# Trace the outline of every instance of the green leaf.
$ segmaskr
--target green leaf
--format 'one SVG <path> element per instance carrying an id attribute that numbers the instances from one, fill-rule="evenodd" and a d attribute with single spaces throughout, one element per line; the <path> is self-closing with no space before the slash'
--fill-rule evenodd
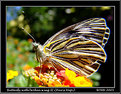
<path id="1" fill-rule="evenodd" d="M 93 87 L 96 87 L 100 85 L 101 84 L 97 81 L 93 81 Z"/>
<path id="2" fill-rule="evenodd" d="M 23 75 L 19 75 L 16 79 L 18 82 L 19 83 L 15 86 L 22 87 L 26 87 L 28 82 L 27 81 Z"/>
<path id="3" fill-rule="evenodd" d="M 100 80 L 101 79 L 101 75 L 97 72 L 95 73 L 91 76 L 89 78 L 93 80 Z"/>

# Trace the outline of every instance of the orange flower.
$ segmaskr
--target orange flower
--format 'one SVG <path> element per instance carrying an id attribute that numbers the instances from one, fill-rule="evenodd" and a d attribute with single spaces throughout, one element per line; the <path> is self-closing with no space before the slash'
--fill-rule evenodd
<path id="1" fill-rule="evenodd" d="M 20 54 L 17 56 L 21 59 L 24 57 L 22 56 L 24 55 Z"/>
<path id="2" fill-rule="evenodd" d="M 74 84 L 72 84 L 70 80 L 66 80 L 62 83 L 66 86 L 73 87 L 75 87 Z"/>
<path id="3" fill-rule="evenodd" d="M 24 71 L 31 69 L 33 67 L 30 67 L 30 66 L 26 64 L 23 68 Z"/>
<path id="4" fill-rule="evenodd" d="M 38 76 L 34 76 L 33 78 L 36 82 L 38 85 L 42 85 L 42 83 L 39 78 Z"/>
<path id="5" fill-rule="evenodd" d="M 18 44 L 19 41 L 17 39 L 13 41 L 15 42 L 13 43 Z"/>
<path id="6" fill-rule="evenodd" d="M 12 37 L 13 36 L 8 36 L 7 39 L 11 39 Z"/>
<path id="7" fill-rule="evenodd" d="M 75 72 L 68 69 L 62 70 L 59 71 L 61 72 L 58 72 L 51 67 L 49 67 L 45 65 L 43 65 L 41 71 L 41 73 L 39 73 L 40 71 L 40 65 L 39 67 L 35 67 L 33 70 L 33 68 L 26 71 L 26 74 L 32 77 L 36 82 L 39 86 L 40 87 L 92 87 L 92 83 L 90 79 L 86 78 L 87 77 L 77 75 Z M 36 74 L 35 72 L 36 70 Z"/>
<path id="8" fill-rule="evenodd" d="M 52 81 L 50 80 L 48 84 L 48 87 L 62 87 L 62 86 L 61 82 L 57 80 L 53 81 L 52 79 Z"/>
<path id="9" fill-rule="evenodd" d="M 13 68 L 14 66 L 14 64 L 9 64 L 8 66 L 9 68 Z"/>
<path id="10" fill-rule="evenodd" d="M 34 41 L 32 39 L 28 39 L 28 43 L 29 41 L 30 43 Z"/>
<path id="11" fill-rule="evenodd" d="M 16 48 L 18 49 L 16 50 L 21 51 L 21 48 L 19 47 Z"/>

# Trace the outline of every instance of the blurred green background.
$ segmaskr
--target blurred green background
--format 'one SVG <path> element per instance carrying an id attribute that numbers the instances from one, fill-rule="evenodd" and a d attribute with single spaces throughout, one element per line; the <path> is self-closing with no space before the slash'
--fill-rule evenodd
<path id="1" fill-rule="evenodd" d="M 46 41 L 48 39 L 54 34 L 60 30 L 68 26 L 87 19 L 91 18 L 100 17 L 105 18 L 109 27 L 112 26 L 113 19 L 113 15 L 114 11 L 113 12 L 113 7 L 108 7 L 104 6 L 106 7 L 7 7 L 7 52 L 7 71 L 10 70 L 14 70 L 18 71 L 19 75 L 8 81 L 7 86 L 10 87 L 26 87 L 28 82 L 27 82 L 26 78 L 22 75 L 22 71 L 24 71 L 24 67 L 27 65 L 31 66 L 29 67 L 34 67 L 40 64 L 35 60 L 35 54 L 32 48 L 32 40 L 22 29 L 23 26 L 27 32 L 28 31 L 36 40 L 38 42 L 43 45 Z M 101 74 L 99 73 L 95 73 L 94 75 L 90 77 L 93 80 L 94 86 L 101 86 L 100 84 L 101 78 Z M 35 85 L 31 85 L 32 87 L 37 86 Z"/>

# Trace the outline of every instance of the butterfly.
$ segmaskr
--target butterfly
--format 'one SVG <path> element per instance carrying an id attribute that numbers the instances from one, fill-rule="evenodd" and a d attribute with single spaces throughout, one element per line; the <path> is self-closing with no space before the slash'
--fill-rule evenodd
<path id="1" fill-rule="evenodd" d="M 45 45 L 41 45 L 35 42 L 31 43 L 33 44 L 33 47 L 36 53 L 36 58 L 38 62 L 42 63 L 47 62 L 51 62 L 52 66 L 58 69 L 59 68 L 63 68 L 63 69 L 67 68 L 75 72 L 80 75 L 82 75 L 88 77 L 97 71 L 101 63 L 105 63 L 106 61 L 107 56 L 105 51 L 104 48 L 104 47 L 107 42 L 109 38 L 110 33 L 110 29 L 107 26 L 106 22 L 104 18 L 93 18 L 74 24 L 63 29 L 58 32 L 50 38 L 43 44 Z"/>

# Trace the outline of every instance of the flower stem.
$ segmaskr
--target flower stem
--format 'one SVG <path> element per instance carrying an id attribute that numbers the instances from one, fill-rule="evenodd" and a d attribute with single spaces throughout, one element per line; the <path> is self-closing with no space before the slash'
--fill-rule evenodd
<path id="1" fill-rule="evenodd" d="M 30 77 L 28 77 L 28 83 L 27 87 L 29 87 L 30 83 Z"/>

